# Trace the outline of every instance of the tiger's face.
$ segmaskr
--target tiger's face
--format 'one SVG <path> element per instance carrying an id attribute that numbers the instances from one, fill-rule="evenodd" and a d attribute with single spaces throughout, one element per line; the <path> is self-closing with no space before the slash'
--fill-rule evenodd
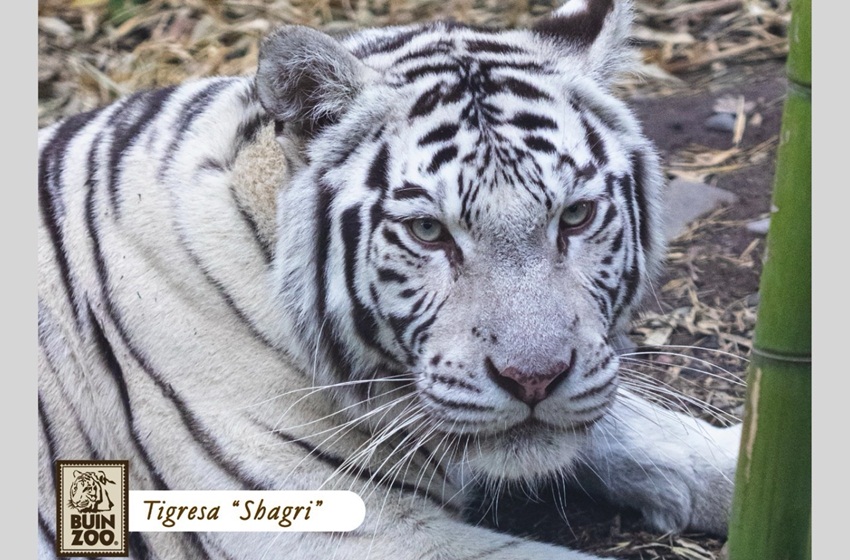
<path id="1" fill-rule="evenodd" d="M 70 490 L 69 505 L 81 512 L 88 512 L 105 511 L 111 509 L 112 504 L 106 496 L 101 484 L 106 481 L 105 476 L 100 473 L 100 477 L 103 481 L 99 480 L 99 476 L 92 472 L 87 472 L 73 471 L 75 478 L 71 483 Z M 109 502 L 108 507 L 104 505 L 104 502 Z"/>
<path id="2" fill-rule="evenodd" d="M 657 235 L 658 164 L 627 109 L 594 77 L 566 71 L 549 42 L 529 31 L 525 40 L 453 26 L 438 27 L 439 32 L 408 35 L 406 47 L 384 52 L 379 39 L 359 53 L 355 68 L 362 83 L 347 109 L 308 141 L 305 167 L 280 203 L 286 220 L 298 224 L 298 213 L 309 207 L 315 226 L 295 226 L 285 240 L 288 245 L 313 238 L 312 263 L 300 263 L 285 276 L 294 297 L 297 274 L 310 270 L 314 313 L 303 306 L 300 315 L 304 342 L 320 340 L 330 380 L 374 380 L 343 397 L 371 412 L 397 399 L 398 409 L 379 422 L 405 417 L 409 429 L 459 455 L 476 470 L 497 477 L 526 478 L 568 466 L 577 452 L 583 431 L 602 416 L 615 394 L 618 362 L 615 343 L 644 287 L 661 245 Z"/>

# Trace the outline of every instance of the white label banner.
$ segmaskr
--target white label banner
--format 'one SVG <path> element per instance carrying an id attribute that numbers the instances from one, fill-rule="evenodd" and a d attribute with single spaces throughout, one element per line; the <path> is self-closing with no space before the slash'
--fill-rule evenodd
<path id="1" fill-rule="evenodd" d="M 321 532 L 344 532 L 356 529 L 365 519 L 365 505 L 358 495 L 349 491 L 137 491 L 130 490 L 129 495 L 129 531 L 134 532 L 265 532 L 288 531 Z"/>

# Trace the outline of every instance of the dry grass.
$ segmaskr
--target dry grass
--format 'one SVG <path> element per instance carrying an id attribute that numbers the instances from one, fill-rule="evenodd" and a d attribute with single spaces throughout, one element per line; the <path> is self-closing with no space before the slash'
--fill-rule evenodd
<path id="1" fill-rule="evenodd" d="M 123 94 L 145 88 L 175 84 L 191 78 L 215 75 L 235 75 L 252 73 L 256 65 L 259 40 L 278 24 L 295 23 L 317 27 L 330 32 L 342 32 L 366 26 L 382 26 L 449 18 L 473 24 L 502 27 L 526 27 L 551 10 L 556 0 L 185 0 L 39 0 L 39 125 L 45 125 L 67 115 L 108 103 Z M 647 0 L 639 2 L 634 37 L 642 51 L 642 68 L 622 87 L 670 94 L 687 85 L 676 76 L 695 70 L 715 70 L 730 60 L 739 63 L 784 55 L 788 45 L 784 35 L 790 17 L 787 2 L 744 0 L 708 0 L 690 3 L 679 0 Z"/>

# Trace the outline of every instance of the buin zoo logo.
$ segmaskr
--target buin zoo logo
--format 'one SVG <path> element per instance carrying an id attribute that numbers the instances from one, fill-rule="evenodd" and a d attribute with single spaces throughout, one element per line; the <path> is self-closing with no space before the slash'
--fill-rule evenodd
<path id="1" fill-rule="evenodd" d="M 64 461 L 57 461 L 57 555 L 62 556 L 127 556 L 128 525 L 127 520 L 128 486 L 128 461 Z"/>

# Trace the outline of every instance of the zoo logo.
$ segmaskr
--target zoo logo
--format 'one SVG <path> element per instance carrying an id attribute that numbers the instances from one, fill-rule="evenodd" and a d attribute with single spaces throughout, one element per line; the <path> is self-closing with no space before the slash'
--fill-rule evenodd
<path id="1" fill-rule="evenodd" d="M 127 556 L 128 532 L 127 514 L 128 492 L 128 461 L 74 461 L 60 460 L 56 462 L 57 474 L 57 522 L 56 543 L 58 556 Z"/>

